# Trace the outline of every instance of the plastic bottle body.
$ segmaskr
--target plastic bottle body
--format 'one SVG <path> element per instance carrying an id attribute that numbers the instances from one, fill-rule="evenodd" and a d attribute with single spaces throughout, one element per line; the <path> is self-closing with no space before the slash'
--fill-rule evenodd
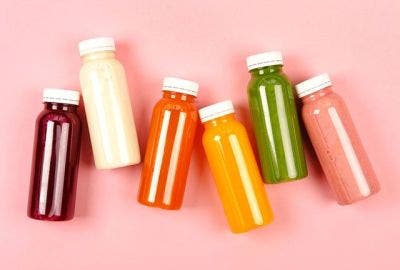
<path id="1" fill-rule="evenodd" d="M 153 111 L 146 151 L 141 178 L 141 183 L 138 196 L 138 201 L 143 204 L 164 209 L 175 210 L 181 207 L 185 189 L 188 171 L 198 119 L 198 114 L 194 103 L 195 99 L 193 96 L 183 94 L 169 91 L 164 91 L 164 96 L 155 106 Z"/>
<path id="2" fill-rule="evenodd" d="M 83 65 L 80 72 L 80 79 L 86 114 L 95 163 L 96 167 L 100 169 L 109 169 L 136 164 L 140 163 L 140 151 L 137 136 L 124 68 L 115 57 L 113 52 L 95 52 L 82 57 L 83 61 Z"/>
<path id="3" fill-rule="evenodd" d="M 262 226 L 271 222 L 273 218 L 273 214 L 266 195 L 261 177 L 249 140 L 247 133 L 242 124 L 235 120 L 233 114 L 230 114 L 205 122 L 205 131 L 203 137 L 203 144 L 206 154 L 226 216 L 232 232 L 239 233 L 244 232 Z"/>
<path id="4" fill-rule="evenodd" d="M 282 66 L 276 65 L 251 70 L 251 79 L 248 86 L 248 97 L 251 114 L 263 176 L 266 183 L 277 183 L 299 179 L 306 177 L 308 173 L 303 149 L 296 107 L 291 85 L 287 78 L 281 71 Z"/>
<path id="5" fill-rule="evenodd" d="M 350 204 L 367 197 L 379 191 L 380 187 L 377 179 L 352 120 L 347 108 L 342 99 L 329 88 L 326 88 L 317 92 L 302 98 L 304 104 L 302 110 L 302 114 L 307 131 L 327 179 L 330 186 L 339 204 Z"/>
<path id="6" fill-rule="evenodd" d="M 32 218 L 42 220 L 59 221 L 72 219 L 74 215 L 80 149 L 81 133 L 81 121 L 76 113 L 76 106 L 53 103 L 45 103 L 45 110 L 38 116 L 36 124 L 35 140 L 32 166 L 31 181 L 28 208 L 28 216 Z"/>

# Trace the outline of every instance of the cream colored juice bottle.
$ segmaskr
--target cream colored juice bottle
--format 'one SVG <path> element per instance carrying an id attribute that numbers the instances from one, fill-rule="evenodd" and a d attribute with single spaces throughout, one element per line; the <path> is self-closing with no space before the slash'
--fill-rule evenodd
<path id="1" fill-rule="evenodd" d="M 124 68 L 121 64 L 115 57 L 115 44 L 113 38 L 96 38 L 82 41 L 79 44 L 80 55 L 83 62 L 80 73 L 80 80 L 93 152 L 96 167 L 99 169 L 111 169 L 140 163 L 140 153 L 135 125 L 132 110 Z"/>

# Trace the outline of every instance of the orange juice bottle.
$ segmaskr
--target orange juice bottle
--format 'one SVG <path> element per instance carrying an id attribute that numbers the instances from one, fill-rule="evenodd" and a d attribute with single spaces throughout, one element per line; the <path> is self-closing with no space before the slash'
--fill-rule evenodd
<path id="1" fill-rule="evenodd" d="M 198 118 L 198 114 L 195 105 L 195 101 L 198 91 L 198 84 L 194 82 L 171 77 L 166 77 L 163 83 L 163 97 L 154 107 L 143 167 L 141 177 L 141 182 L 138 197 L 139 202 L 146 205 L 166 209 L 175 210 L 181 207 L 185 189 L 186 181 Z"/>
<path id="2" fill-rule="evenodd" d="M 203 135 L 203 144 L 210 167 L 215 180 L 219 195 L 232 232 L 237 233 L 245 232 L 252 229 L 268 224 L 273 220 L 273 214 L 267 198 L 262 180 L 247 133 L 243 125 L 235 119 L 233 106 L 231 101 L 228 100 L 205 107 L 199 110 L 200 118 L 205 127 L 205 131 Z"/>

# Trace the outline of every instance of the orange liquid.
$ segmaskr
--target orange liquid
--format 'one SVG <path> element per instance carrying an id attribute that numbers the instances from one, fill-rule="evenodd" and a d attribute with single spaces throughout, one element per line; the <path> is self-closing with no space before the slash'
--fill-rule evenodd
<path id="1" fill-rule="evenodd" d="M 206 128 L 203 138 L 203 143 L 205 150 L 216 184 L 221 201 L 232 232 L 237 233 L 245 232 L 269 223 L 273 220 L 273 214 L 267 198 L 262 180 L 247 133 L 243 125 L 234 118 L 233 114 L 229 114 L 209 121 L 204 123 Z"/>
<path id="2" fill-rule="evenodd" d="M 185 189 L 188 170 L 198 118 L 197 110 L 194 103 L 195 97 L 187 95 L 168 91 L 164 91 L 164 96 L 156 105 L 153 112 L 142 173 L 138 197 L 139 202 L 146 205 L 166 209 L 178 209 L 181 207 Z"/>

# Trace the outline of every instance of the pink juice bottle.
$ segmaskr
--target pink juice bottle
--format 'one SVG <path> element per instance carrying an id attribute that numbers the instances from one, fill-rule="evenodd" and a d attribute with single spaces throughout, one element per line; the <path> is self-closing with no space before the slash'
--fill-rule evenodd
<path id="1" fill-rule="evenodd" d="M 43 95 L 44 109 L 37 119 L 34 150 L 32 165 L 31 181 L 28 208 L 28 216 L 35 219 L 54 221 L 68 220 L 73 218 L 74 214 L 76 189 L 79 158 L 81 134 L 81 121 L 77 113 L 77 109 L 79 102 L 79 92 L 75 91 L 59 89 L 45 89 Z"/>
<path id="2" fill-rule="evenodd" d="M 296 90 L 303 103 L 302 112 L 304 123 L 323 170 L 339 204 L 350 204 L 370 196 L 378 192 L 380 189 L 379 183 L 359 137 L 346 106 L 341 97 L 334 93 L 331 89 L 332 82 L 327 74 L 322 74 L 296 85 Z"/>

